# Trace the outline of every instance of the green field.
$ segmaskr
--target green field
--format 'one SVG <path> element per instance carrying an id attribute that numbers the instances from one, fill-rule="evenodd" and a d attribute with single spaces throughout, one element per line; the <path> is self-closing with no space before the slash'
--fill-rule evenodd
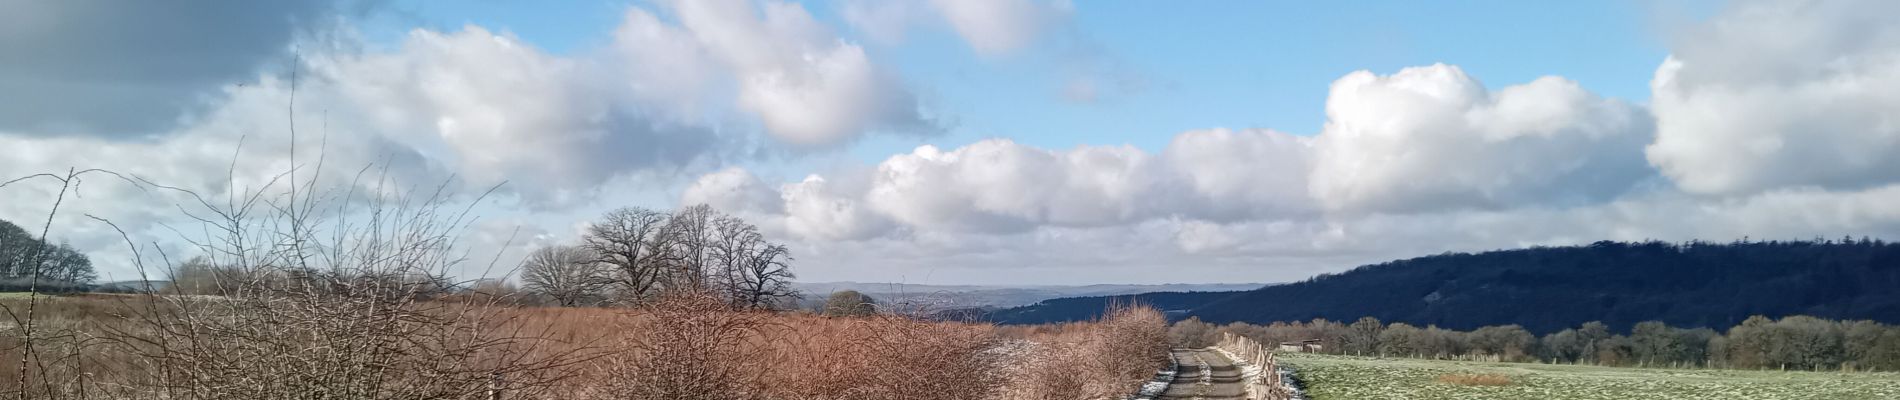
<path id="1" fill-rule="evenodd" d="M 1690 399 L 1900 399 L 1900 373 L 1854 373 L 1654 369 L 1561 365 L 1440 361 L 1394 358 L 1375 358 L 1302 354 L 1281 354 L 1281 362 L 1294 368 L 1311 400 L 1432 399 L 1528 399 L 1629 400 L 1648 399 L 1667 400 Z M 1505 386 L 1468 386 L 1439 382 L 1440 377 L 1453 374 L 1502 375 L 1511 381 Z"/>

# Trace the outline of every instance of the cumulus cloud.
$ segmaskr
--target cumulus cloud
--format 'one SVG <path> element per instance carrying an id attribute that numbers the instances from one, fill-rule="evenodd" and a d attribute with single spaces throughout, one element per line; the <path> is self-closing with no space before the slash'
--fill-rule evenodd
<path id="1" fill-rule="evenodd" d="M 1151 188 L 1161 183 L 1150 166 L 1152 157 L 1132 147 L 1083 147 L 1067 152 L 1054 152 L 1023 146 L 1007 140 L 992 139 L 947 152 L 926 145 L 909 154 L 895 156 L 880 164 L 868 200 L 880 211 L 910 225 L 939 229 L 990 231 L 1020 230 L 1037 224 L 1090 225 L 1123 222 L 1154 209 Z"/>
<path id="2" fill-rule="evenodd" d="M 1260 129 L 1246 130 L 1211 129 L 1185 132 L 1177 135 L 1162 153 L 1178 182 L 1185 182 L 1196 196 L 1193 206 L 1181 211 L 1189 216 L 1218 220 L 1285 217 L 1311 213 L 1316 207 L 1305 190 L 1313 161 L 1313 138 Z"/>
<path id="3" fill-rule="evenodd" d="M 1067 150 L 1045 150 L 1002 139 L 988 139 L 948 151 L 929 145 L 879 162 L 852 211 L 863 207 L 914 232 L 1019 233 L 1046 227 L 1086 228 L 1180 219 L 1190 221 L 1175 239 L 1195 252 L 1232 246 L 1202 223 L 1292 220 L 1370 213 L 1399 213 L 1592 205 L 1612 200 L 1651 174 L 1640 151 L 1651 136 L 1647 115 L 1632 105 L 1596 97 L 1570 81 L 1552 77 L 1491 92 L 1454 66 L 1436 65 L 1403 70 L 1387 77 L 1359 71 L 1337 81 L 1328 104 L 1328 125 L 1314 138 L 1261 129 L 1212 129 L 1181 132 L 1158 155 L 1130 146 L 1082 146 Z M 856 223 L 856 219 L 809 219 L 807 228 L 827 221 Z"/>
<path id="4" fill-rule="evenodd" d="M 604 81 L 653 79 L 582 60 L 549 56 L 511 36 L 472 26 L 454 34 L 420 30 L 412 32 L 400 51 L 344 58 L 319 66 L 354 106 L 389 134 L 423 149 L 439 150 L 438 157 L 475 184 L 490 185 L 510 180 L 516 191 L 554 202 L 571 201 L 610 179 L 630 171 L 681 168 L 712 154 L 717 137 L 708 130 L 656 118 L 623 87 L 597 84 Z"/>
<path id="5" fill-rule="evenodd" d="M 854 221 L 877 221 L 877 229 L 848 229 L 856 235 L 812 233 L 872 225 L 806 217 L 792 235 L 812 258 L 844 263 L 873 254 L 892 254 L 917 268 L 959 268 L 977 272 L 995 265 L 1034 265 L 1045 271 L 1138 271 L 1158 265 L 1207 267 L 1196 271 L 1214 276 L 1236 269 L 1284 279 L 1421 254 L 1527 246 L 1579 244 L 1600 240 L 1719 240 L 1900 234 L 1900 183 L 1842 189 L 1811 185 L 1719 196 L 1675 188 L 1648 163 L 1656 158 L 1656 117 L 1641 107 L 1598 96 L 1565 79 L 1553 76 L 1490 90 L 1455 66 L 1435 65 L 1405 69 L 1389 76 L 1357 71 L 1336 81 L 1327 102 L 1327 126 L 1311 138 L 1262 129 L 1213 129 L 1182 132 L 1156 154 L 1128 146 L 1082 146 L 1065 150 L 1042 149 L 996 138 L 949 150 L 926 146 L 879 162 L 860 190 L 825 190 L 830 210 L 848 210 Z M 815 177 L 781 188 L 787 200 L 823 178 Z M 1120 258 L 1101 259 L 1093 252 L 1112 252 Z M 852 273 L 873 273 L 857 262 Z"/>
<path id="6" fill-rule="evenodd" d="M 669 116 L 674 119 L 690 121 L 707 109 L 724 71 L 703 46 L 699 45 L 691 33 L 680 27 L 668 24 L 647 9 L 629 8 L 620 26 L 615 29 L 611 48 L 604 56 L 606 65 L 621 71 L 628 91 L 645 108 L 656 111 L 655 116 Z"/>
<path id="7" fill-rule="evenodd" d="M 414 30 L 393 45 L 371 47 L 346 29 L 296 37 L 302 61 L 278 71 L 254 72 L 255 66 L 231 67 L 202 78 L 215 88 L 199 112 L 171 111 L 178 124 L 138 140 L 10 129 L 33 124 L 0 122 L 0 171 L 20 174 L 63 171 L 68 167 L 105 168 L 196 191 L 211 198 L 257 190 L 283 191 L 289 183 L 282 174 L 296 169 L 299 181 L 321 176 L 314 188 L 371 195 L 447 183 L 472 193 L 498 183 L 513 205 L 547 212 L 585 204 L 615 182 L 665 181 L 715 168 L 728 160 L 759 151 L 746 130 L 728 128 L 728 121 L 759 120 L 767 136 L 802 145 L 842 141 L 871 130 L 920 126 L 917 107 L 893 76 L 872 64 L 856 46 L 839 40 L 794 3 L 688 2 L 673 6 L 680 23 L 668 23 L 645 9 L 631 8 L 608 44 L 571 55 L 549 54 L 511 34 L 471 25 L 455 31 Z M 113 219 L 135 235 L 184 218 L 168 207 L 180 200 L 127 186 L 95 183 L 86 188 L 87 200 L 75 200 L 60 225 L 74 227 L 56 234 L 92 250 L 121 250 L 115 234 L 77 216 L 89 212 Z M 36 183 L 5 188 L 10 201 L 0 204 L 0 218 L 20 221 L 42 212 L 57 192 Z M 25 72 L 0 78 L 60 83 L 34 73 L 53 67 L 8 64 Z M 106 73 L 71 77 L 92 85 L 127 86 Z M 68 44 L 74 54 L 116 53 L 82 41 Z M 127 52 L 114 64 L 137 65 L 146 52 Z M 768 189 L 771 201 L 761 210 L 778 213 L 785 202 Z M 38 16 L 61 9 L 27 6 Z M 53 29 L 8 24 L 1 30 Z M 33 54 L 11 42 L 3 51 Z M 177 77 L 157 77 L 166 81 L 198 81 Z M 738 100 L 724 109 L 714 102 Z M 733 106 L 748 113 L 727 115 Z M 109 253 L 99 259 L 126 259 Z"/>
<path id="8" fill-rule="evenodd" d="M 1810 186 L 1834 189 L 1862 189 L 1900 181 L 1900 119 L 1895 110 L 1900 110 L 1900 29 L 1889 16 L 1900 13 L 1900 3 L 1877 1 L 1782 2 L 1749 1 L 1741 3 L 1682 33 L 1671 48 L 1672 56 L 1659 67 L 1652 82 L 1654 110 L 1658 125 L 1657 140 L 1646 149 L 1649 161 L 1684 190 L 1701 194 L 1738 195 L 1780 188 Z"/>
<path id="9" fill-rule="evenodd" d="M 327 0 L 256 1 L 228 0 L 196 2 L 190 7 L 154 2 L 123 2 L 92 0 L 52 1 L 0 1 L 0 59 L 0 93 L 10 94 L 0 98 L 0 132 L 41 136 L 71 134 L 118 137 L 159 135 L 176 127 L 182 114 L 203 112 L 226 84 L 247 78 L 272 61 L 288 58 L 292 39 L 332 23 L 338 12 L 353 8 Z"/>
<path id="10" fill-rule="evenodd" d="M 818 146 L 841 144 L 867 131 L 933 133 L 937 127 L 922 114 L 918 101 L 892 73 L 872 63 L 860 46 L 841 39 L 796 3 L 767 2 L 758 8 L 746 0 L 678 1 L 672 4 L 683 25 L 705 49 L 733 71 L 739 87 L 738 106 L 756 115 L 775 138 L 797 145 Z"/>
<path id="11" fill-rule="evenodd" d="M 739 167 L 730 167 L 702 176 L 683 191 L 680 202 L 685 205 L 706 204 L 716 209 L 732 213 L 761 214 L 778 214 L 783 212 L 784 203 L 777 189 L 769 186 L 762 180 L 747 170 Z"/>
<path id="12" fill-rule="evenodd" d="M 785 185 L 781 189 L 785 212 L 784 225 L 791 235 L 816 240 L 858 240 L 882 236 L 896 228 L 886 217 L 871 210 L 869 205 L 865 204 L 862 185 L 849 181 L 833 181 L 813 174 L 800 182 Z"/>
<path id="13" fill-rule="evenodd" d="M 1327 103 L 1327 124 L 1316 140 L 1317 158 L 1310 191 L 1327 209 L 1344 211 L 1407 212 L 1462 208 L 1503 208 L 1526 204 L 1577 205 L 1601 202 L 1623 193 L 1652 173 L 1640 151 L 1653 135 L 1651 119 L 1644 111 L 1621 101 L 1601 98 L 1560 77 L 1548 77 L 1491 92 L 1456 66 L 1438 65 L 1403 69 L 1395 75 L 1381 76 L 1360 70 L 1334 82 Z"/>
<path id="14" fill-rule="evenodd" d="M 1219 220 L 1290 217 L 1314 212 L 1303 190 L 1310 146 L 1308 139 L 1271 131 L 1206 130 L 1183 133 L 1163 154 L 1154 154 L 1129 146 L 1083 146 L 1068 150 L 1045 150 L 1002 139 L 990 139 L 947 151 L 929 145 L 888 158 L 869 171 L 845 176 L 852 184 L 840 186 L 817 176 L 783 187 L 784 208 L 796 231 L 817 238 L 868 238 L 862 234 L 909 232 L 1011 234 L 1049 226 L 1084 228 L 1123 225 L 1174 216 Z M 723 204 L 742 209 L 765 209 L 753 202 L 762 196 L 750 189 L 731 189 L 752 176 L 730 170 L 707 175 L 684 195 L 689 202 Z M 904 230 L 885 229 L 887 224 L 902 226 Z"/>

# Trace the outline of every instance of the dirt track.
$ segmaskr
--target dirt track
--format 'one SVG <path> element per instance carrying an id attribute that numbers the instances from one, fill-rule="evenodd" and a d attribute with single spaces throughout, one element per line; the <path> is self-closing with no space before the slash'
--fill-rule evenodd
<path id="1" fill-rule="evenodd" d="M 1180 368 L 1175 378 L 1160 399 L 1244 399 L 1241 371 L 1234 365 L 1233 361 L 1213 351 L 1205 349 L 1175 349 L 1174 353 Z"/>

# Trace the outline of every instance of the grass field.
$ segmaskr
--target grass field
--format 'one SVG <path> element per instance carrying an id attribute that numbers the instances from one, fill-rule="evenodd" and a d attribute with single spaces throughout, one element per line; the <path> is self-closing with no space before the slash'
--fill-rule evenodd
<path id="1" fill-rule="evenodd" d="M 1294 368 L 1311 400 L 1444 399 L 1481 399 L 1626 400 L 1649 399 L 1667 400 L 1688 399 L 1900 399 L 1900 373 L 1852 373 L 1654 369 L 1560 365 L 1439 361 L 1395 358 L 1383 359 L 1305 354 L 1281 354 L 1281 362 Z M 1471 384 L 1473 377 L 1492 378 L 1506 383 Z"/>

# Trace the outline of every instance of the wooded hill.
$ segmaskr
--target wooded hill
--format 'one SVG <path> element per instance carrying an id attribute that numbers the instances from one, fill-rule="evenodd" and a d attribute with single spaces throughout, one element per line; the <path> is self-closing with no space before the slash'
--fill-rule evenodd
<path id="1" fill-rule="evenodd" d="M 1476 253 L 1449 253 L 1358 267 L 1344 272 L 1242 292 L 1182 293 L 1050 300 L 1033 306 L 997 311 L 991 319 L 1005 323 L 1032 323 L 1088 319 L 1111 303 L 1150 302 L 1163 309 L 1182 310 L 1176 317 L 1194 316 L 1213 323 L 1303 321 L 1318 318 L 1347 322 L 1368 316 L 1387 321 L 1464 330 L 1490 325 L 1518 324 L 1533 332 L 1545 333 L 1600 320 L 1619 330 L 1643 321 L 1658 320 L 1673 326 L 1727 328 L 1755 315 L 1773 316 L 1804 315 L 1843 320 L 1865 319 L 1900 324 L 1900 244 L 1868 239 L 1799 241 L 1739 241 L 1730 243 L 1600 242 L 1584 246 L 1544 247 Z"/>

